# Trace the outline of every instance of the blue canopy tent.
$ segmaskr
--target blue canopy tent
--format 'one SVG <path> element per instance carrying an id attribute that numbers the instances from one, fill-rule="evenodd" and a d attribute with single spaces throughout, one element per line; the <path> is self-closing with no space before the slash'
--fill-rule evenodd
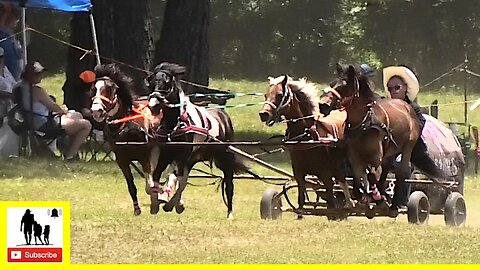
<path id="1" fill-rule="evenodd" d="M 2 0 L 2 2 L 12 3 L 22 8 L 22 26 L 23 34 L 24 54 L 25 60 L 27 60 L 26 45 L 26 34 L 25 30 L 26 26 L 25 17 L 25 12 L 26 8 L 42 8 L 51 9 L 68 12 L 89 12 L 94 46 L 97 64 L 100 64 L 100 58 L 98 52 L 98 43 L 97 41 L 95 25 L 92 12 L 91 11 L 92 5 L 90 0 Z"/>
<path id="2" fill-rule="evenodd" d="M 68 12 L 89 12 L 91 8 L 91 0 L 2 0 L 2 2 L 8 2 L 16 4 L 22 7 L 31 8 L 42 8 L 53 9 Z"/>

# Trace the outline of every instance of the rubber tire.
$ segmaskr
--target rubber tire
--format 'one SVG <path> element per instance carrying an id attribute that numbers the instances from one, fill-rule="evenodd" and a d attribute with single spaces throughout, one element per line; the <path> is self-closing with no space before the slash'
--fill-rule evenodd
<path id="1" fill-rule="evenodd" d="M 417 225 L 424 225 L 428 224 L 429 217 L 430 211 L 430 206 L 428 198 L 424 192 L 420 191 L 414 191 L 410 196 L 407 204 L 408 212 L 407 210 L 408 222 Z"/>
<path id="2" fill-rule="evenodd" d="M 270 219 L 273 220 L 280 219 L 282 215 L 282 203 L 281 198 L 278 197 L 278 193 L 275 189 L 269 188 L 263 194 L 260 204 L 260 213 L 261 219 L 266 220 Z"/>
<path id="3" fill-rule="evenodd" d="M 467 213 L 466 204 L 464 198 L 460 193 L 456 192 L 452 192 L 446 199 L 445 206 L 444 217 L 446 225 L 456 227 L 460 227 L 465 225 L 466 221 Z"/>

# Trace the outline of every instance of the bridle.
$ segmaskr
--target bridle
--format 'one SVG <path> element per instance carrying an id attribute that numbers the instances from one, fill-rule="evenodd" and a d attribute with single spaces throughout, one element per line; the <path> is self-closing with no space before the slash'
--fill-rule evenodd
<path id="1" fill-rule="evenodd" d="M 92 105 L 95 104 L 102 106 L 103 109 L 107 115 L 107 116 L 112 117 L 116 115 L 114 114 L 117 114 L 120 107 L 120 103 L 117 96 L 116 90 L 119 88 L 117 84 L 115 84 L 111 78 L 104 76 L 106 77 L 97 78 L 93 87 L 96 91 L 96 95 L 92 97 L 92 101 L 93 101 Z M 96 84 L 101 81 L 107 81 L 113 84 L 112 85 L 112 86 L 103 85 L 102 87 L 113 87 L 114 91 L 114 93 L 113 98 L 109 98 L 101 94 L 100 93 L 101 87 L 100 89 L 96 87 Z"/>
<path id="2" fill-rule="evenodd" d="M 282 110 L 288 106 L 289 106 L 293 99 L 293 93 L 288 84 L 282 85 L 283 90 L 282 97 L 282 98 L 278 106 L 274 103 L 270 101 L 264 101 L 264 104 L 268 105 L 274 110 L 273 113 L 274 116 L 272 120 L 268 121 L 270 122 L 273 121 L 275 124 L 275 122 L 279 122 L 280 118 L 280 114 Z"/>
<path id="3" fill-rule="evenodd" d="M 348 83 L 346 79 L 342 78 L 340 78 L 340 79 L 342 83 L 340 84 L 337 83 L 334 87 L 330 86 L 324 90 L 329 94 L 333 95 L 332 101 L 335 97 L 336 98 L 340 101 L 340 106 L 346 108 L 350 107 L 353 103 L 354 100 L 360 96 L 360 84 L 359 80 L 355 75 L 354 80 L 354 91 L 352 95 L 343 97 L 338 90 L 338 89 L 343 87 L 347 87 Z"/>

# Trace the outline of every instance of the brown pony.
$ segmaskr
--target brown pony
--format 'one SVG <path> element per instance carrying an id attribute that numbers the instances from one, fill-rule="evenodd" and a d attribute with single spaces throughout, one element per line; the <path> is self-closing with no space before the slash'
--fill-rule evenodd
<path id="1" fill-rule="evenodd" d="M 405 183 L 405 179 L 410 176 L 410 163 L 412 151 L 419 136 L 419 125 L 418 120 L 411 106 L 399 99 L 380 99 L 372 90 L 368 78 L 360 75 L 352 65 L 344 66 L 337 64 L 338 78 L 330 84 L 330 91 L 333 95 L 332 108 L 340 106 L 344 107 L 347 113 L 345 137 L 347 155 L 351 164 L 354 180 L 354 196 L 368 201 L 368 197 L 360 193 L 361 179 L 368 180 L 373 199 L 380 202 L 383 198 L 380 194 L 385 195 L 385 179 L 394 158 L 401 154 L 400 166 L 396 171 L 396 179 L 394 195 L 389 215 L 395 217 L 398 213 L 398 208 L 406 205 L 408 198 L 408 187 Z M 430 177 L 437 179 L 443 176 L 435 166 L 425 165 L 425 163 L 434 164 L 433 162 L 426 162 L 427 157 L 414 164 Z"/>
<path id="2" fill-rule="evenodd" d="M 152 192 L 152 188 L 158 188 L 154 183 L 152 176 L 153 170 L 157 165 L 159 154 L 159 147 L 147 139 L 148 130 L 153 120 L 146 115 L 145 117 L 134 112 L 134 100 L 132 95 L 133 89 L 132 79 L 125 74 L 115 64 L 110 64 L 97 67 L 95 71 L 97 79 L 93 86 L 94 95 L 92 106 L 92 115 L 95 121 L 99 122 L 108 121 L 104 131 L 109 145 L 115 154 L 116 161 L 123 173 L 127 182 L 129 192 L 133 202 L 134 210 L 134 215 L 141 215 L 141 210 L 138 202 L 137 191 L 129 164 L 133 161 L 138 161 L 142 166 L 146 182 L 145 192 L 151 196 L 151 200 L 154 201 L 153 208 L 157 207 L 158 196 L 158 192 Z M 127 118 L 135 115 L 141 117 L 135 118 Z M 124 142 L 135 143 L 130 145 Z M 156 210 L 151 208 L 151 213 Z M 147 107 L 146 103 L 143 107 Z"/>
<path id="3" fill-rule="evenodd" d="M 286 75 L 276 78 L 270 78 L 270 86 L 265 96 L 265 103 L 259 114 L 261 121 L 270 126 L 279 121 L 281 117 L 285 117 L 287 122 L 286 140 L 299 141 L 330 137 L 342 138 L 344 116 L 335 121 L 326 121 L 320 118 L 317 94 L 317 90 L 314 85 L 303 80 L 293 81 Z M 317 176 L 326 188 L 326 201 L 329 208 L 335 208 L 335 198 L 333 192 L 334 178 L 339 182 L 345 196 L 347 205 L 350 208 L 354 206 L 350 196 L 344 173 L 342 169 L 342 163 L 344 159 L 344 153 L 341 148 L 323 145 L 313 146 L 293 146 L 289 149 L 294 177 L 298 184 L 298 202 L 297 217 L 302 219 L 305 201 L 306 183 L 305 178 L 307 174 Z"/>

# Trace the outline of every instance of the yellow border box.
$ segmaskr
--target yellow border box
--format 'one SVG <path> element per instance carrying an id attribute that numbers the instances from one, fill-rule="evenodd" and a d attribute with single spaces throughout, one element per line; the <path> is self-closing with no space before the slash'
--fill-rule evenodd
<path id="1" fill-rule="evenodd" d="M 60 269 L 69 268 L 70 262 L 70 202 L 60 201 L 0 201 L 0 246 L 1 244 L 0 253 L 0 269 Z M 62 251 L 63 255 L 63 263 L 47 264 L 7 264 L 7 246 L 6 242 L 7 236 L 6 224 L 7 208 L 9 207 L 63 207 L 63 247 Z"/>

